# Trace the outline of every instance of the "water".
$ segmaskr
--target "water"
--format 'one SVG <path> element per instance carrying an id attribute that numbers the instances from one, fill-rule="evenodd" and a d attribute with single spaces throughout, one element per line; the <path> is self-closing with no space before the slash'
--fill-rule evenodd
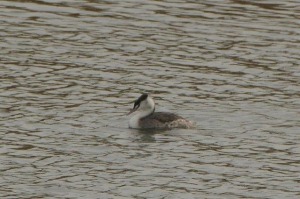
<path id="1" fill-rule="evenodd" d="M 112 1 L 79 0 L 75 1 L 17 0 L 0 2 L 1 42 L 0 71 L 1 75 L 0 100 L 0 147 L 0 198 L 201 198 L 300 198 L 300 134 L 300 99 L 300 60 L 299 1 L 242 1 L 238 0 L 224 1 L 140 1 L 136 0 Z M 156 100 L 158 110 L 175 112 L 197 123 L 197 128 L 192 130 L 140 131 L 127 128 L 128 117 L 123 115 L 133 106 L 132 102 L 143 92 L 150 92 Z"/>

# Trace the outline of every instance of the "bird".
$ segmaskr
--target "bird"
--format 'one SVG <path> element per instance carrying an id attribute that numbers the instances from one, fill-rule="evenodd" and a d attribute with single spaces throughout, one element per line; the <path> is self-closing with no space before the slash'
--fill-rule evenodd
<path id="1" fill-rule="evenodd" d="M 184 119 L 184 118 L 173 113 L 165 112 L 155 112 L 155 103 L 153 99 L 151 98 L 149 94 L 145 93 L 144 93 L 136 100 L 135 100 L 133 108 L 130 111 L 127 115 L 129 115 L 133 113 L 136 113 L 130 118 L 129 123 L 129 128 L 138 129 L 164 129 L 181 128 L 185 129 L 194 128 L 194 123 L 188 120 Z"/>

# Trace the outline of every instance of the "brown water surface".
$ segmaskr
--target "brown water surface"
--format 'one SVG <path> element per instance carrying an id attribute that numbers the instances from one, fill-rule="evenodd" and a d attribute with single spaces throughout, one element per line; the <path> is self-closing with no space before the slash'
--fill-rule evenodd
<path id="1" fill-rule="evenodd" d="M 298 0 L 277 1 L 212 0 L 204 1 L 180 0 L 176 1 L 136 0 L 103 1 L 99 0 L 9 0 L 1 0 L 0 5 L 0 115 L 0 198 L 156 198 L 230 198 L 291 199 L 300 198 L 300 14 L 300 4 Z M 197 128 L 193 130 L 173 130 L 146 132 L 128 129 L 128 117 L 124 116 L 141 92 L 151 92 L 157 103 L 157 110 L 165 110 L 177 113 L 197 123 Z"/>

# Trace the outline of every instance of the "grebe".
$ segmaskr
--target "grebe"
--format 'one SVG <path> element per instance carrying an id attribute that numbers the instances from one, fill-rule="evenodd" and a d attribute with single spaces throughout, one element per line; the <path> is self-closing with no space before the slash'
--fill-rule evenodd
<path id="1" fill-rule="evenodd" d="M 135 115 L 130 119 L 129 124 L 129 128 L 145 129 L 162 128 L 185 128 L 185 129 L 194 127 L 194 124 L 192 122 L 185 119 L 175 114 L 166 112 L 154 112 L 155 110 L 155 103 L 153 99 L 147 94 L 143 94 L 134 102 L 134 106 L 133 109 L 126 115 L 128 115 L 136 111 L 137 111 Z"/>

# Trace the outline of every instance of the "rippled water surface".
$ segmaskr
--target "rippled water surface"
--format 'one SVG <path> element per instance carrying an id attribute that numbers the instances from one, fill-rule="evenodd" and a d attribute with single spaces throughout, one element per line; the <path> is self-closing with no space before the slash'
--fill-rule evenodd
<path id="1" fill-rule="evenodd" d="M 244 0 L 206 1 L 180 0 L 176 1 L 136 0 L 105 1 L 97 0 L 56 1 L 44 0 L 1 0 L 0 5 L 0 80 L 0 137 L 0 198 L 169 198 L 261 198 L 300 198 L 300 6 L 299 0 L 288 0 L 248 1 Z M 197 123 L 197 128 L 190 130 L 141 131 L 128 129 L 128 117 L 123 115 L 132 107 L 132 102 L 143 92 L 151 93 L 156 101 L 158 110 L 175 112 Z"/>

